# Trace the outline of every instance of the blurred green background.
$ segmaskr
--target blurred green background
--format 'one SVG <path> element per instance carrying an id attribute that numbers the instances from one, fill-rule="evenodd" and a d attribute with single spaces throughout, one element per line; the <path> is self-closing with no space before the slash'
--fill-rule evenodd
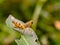
<path id="1" fill-rule="evenodd" d="M 23 21 L 23 22 L 27 22 L 27 21 L 36 19 L 34 22 L 33 26 L 32 27 L 36 33 L 38 37 L 39 41 L 41 45 L 60 45 L 60 0 L 0 0 L 0 45 L 17 45 L 15 41 L 15 39 L 19 39 L 20 37 L 20 33 L 17 32 L 7 27 L 5 21 L 7 17 L 11 14 L 12 15 L 16 18 Z"/>

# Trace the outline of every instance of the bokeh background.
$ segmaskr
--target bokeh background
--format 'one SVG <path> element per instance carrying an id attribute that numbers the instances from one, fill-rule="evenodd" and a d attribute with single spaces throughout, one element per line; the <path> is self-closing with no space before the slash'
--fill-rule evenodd
<path id="1" fill-rule="evenodd" d="M 15 39 L 20 39 L 20 33 L 13 30 L 6 26 L 6 25 L 5 21 L 7 17 L 11 14 L 12 15 L 16 18 L 23 21 L 23 22 L 27 22 L 27 21 L 36 19 L 34 22 L 33 26 L 32 27 L 36 33 L 38 37 L 39 41 L 41 45 L 60 45 L 60 0 L 0 0 L 0 45 L 17 45 L 15 41 Z"/>

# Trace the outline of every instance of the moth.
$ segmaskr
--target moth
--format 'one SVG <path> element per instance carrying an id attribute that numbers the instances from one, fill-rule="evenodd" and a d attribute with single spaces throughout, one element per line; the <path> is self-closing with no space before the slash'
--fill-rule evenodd
<path id="1" fill-rule="evenodd" d="M 14 23 L 14 28 L 16 28 L 24 30 L 25 33 L 25 29 L 28 27 L 31 27 L 33 23 L 32 19 L 31 21 L 29 21 L 23 24 L 18 23 L 20 22 L 12 21 L 13 25 Z M 31 29 L 30 32 L 31 33 L 32 33 Z"/>
<path id="2" fill-rule="evenodd" d="M 32 20 L 27 22 L 23 24 L 20 24 L 20 23 L 13 20 L 12 23 L 14 24 L 14 28 L 18 28 L 25 29 L 25 28 L 30 27 L 32 26 L 33 22 Z"/>

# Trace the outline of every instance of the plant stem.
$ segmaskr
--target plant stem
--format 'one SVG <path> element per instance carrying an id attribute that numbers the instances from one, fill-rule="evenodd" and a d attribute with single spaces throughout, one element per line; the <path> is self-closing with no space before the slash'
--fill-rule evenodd
<path id="1" fill-rule="evenodd" d="M 46 1 L 47 0 L 38 0 L 37 3 L 36 7 L 33 14 L 33 25 L 32 27 L 35 31 L 36 29 L 36 27 L 39 16 L 43 5 Z"/>

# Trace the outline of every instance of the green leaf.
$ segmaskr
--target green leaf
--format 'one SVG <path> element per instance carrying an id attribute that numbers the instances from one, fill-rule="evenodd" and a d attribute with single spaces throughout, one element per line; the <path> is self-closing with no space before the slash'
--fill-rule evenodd
<path id="1" fill-rule="evenodd" d="M 18 45 L 40 45 L 38 42 L 37 44 L 38 40 L 36 43 L 36 39 L 35 42 L 33 38 L 29 36 L 25 36 L 21 35 L 21 39 L 20 40 L 16 39 L 18 40 L 15 40 Z"/>

